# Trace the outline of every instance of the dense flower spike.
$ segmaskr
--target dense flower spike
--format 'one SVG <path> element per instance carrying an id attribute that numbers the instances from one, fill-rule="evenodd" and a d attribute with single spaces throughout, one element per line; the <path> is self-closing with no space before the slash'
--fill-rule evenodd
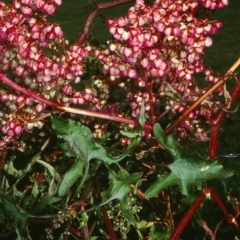
<path id="1" fill-rule="evenodd" d="M 130 117 L 137 120 L 140 114 L 142 104 L 144 104 L 146 119 L 148 123 L 153 124 L 161 114 L 158 107 L 162 100 L 166 101 L 166 111 L 171 115 L 178 115 L 206 91 L 198 88 L 193 84 L 194 74 L 205 71 L 207 82 L 215 84 L 220 78 L 205 67 L 201 57 L 204 53 L 205 48 L 212 45 L 210 34 L 215 34 L 222 25 L 219 21 L 205 18 L 197 18 L 196 12 L 201 6 L 211 9 L 220 8 L 228 4 L 228 0 L 157 0 L 151 5 L 146 5 L 143 0 L 137 0 L 125 16 L 114 19 L 108 19 L 107 24 L 114 39 L 110 41 L 105 49 L 85 44 L 80 46 L 76 44 L 68 48 L 68 41 L 64 39 L 62 30 L 59 25 L 48 22 L 46 16 L 54 14 L 57 7 L 62 4 L 62 0 L 14 0 L 11 6 L 0 1 L 0 70 L 9 76 L 19 85 L 50 100 L 62 103 L 66 106 L 83 104 L 91 110 L 123 117 Z M 1 120 L 1 129 L 6 142 L 10 142 L 14 136 L 20 136 L 24 131 L 32 132 L 34 127 L 42 128 L 42 121 L 33 121 L 46 109 L 46 105 L 10 90 L 2 86 L 0 97 L 1 106 L 3 110 Z M 221 106 L 221 102 L 215 102 L 209 97 L 203 104 L 190 114 L 188 119 L 180 124 L 177 129 L 181 138 L 185 138 L 190 135 L 203 141 L 209 139 L 202 125 L 209 122 L 211 117 Z M 72 85 L 79 83 L 86 70 L 86 62 L 90 59 L 100 63 L 103 75 L 91 77 L 92 82 L 79 92 Z M 95 137 L 100 137 L 105 133 L 105 128 L 95 127 Z M 120 142 L 123 146 L 131 141 L 123 138 Z M 223 89 L 219 88 L 217 92 L 219 95 L 223 94 Z M 144 136 L 148 138 L 152 135 L 145 131 Z M 0 147 L 4 147 L 2 141 Z"/>

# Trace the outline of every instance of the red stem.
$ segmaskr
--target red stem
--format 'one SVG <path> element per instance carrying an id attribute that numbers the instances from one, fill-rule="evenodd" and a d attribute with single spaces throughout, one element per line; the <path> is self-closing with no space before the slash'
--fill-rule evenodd
<path id="1" fill-rule="evenodd" d="M 185 215 L 174 230 L 171 236 L 168 240 L 175 240 L 179 237 L 189 221 L 195 212 L 199 207 L 200 205 L 205 199 L 208 195 L 213 197 L 214 201 L 215 200 L 219 207 L 222 211 L 227 219 L 228 222 L 232 224 L 238 229 L 239 229 L 238 223 L 236 221 L 228 212 L 222 201 L 217 194 L 212 188 L 204 188 L 202 192 L 195 200 Z"/>
<path id="2" fill-rule="evenodd" d="M 107 212 L 104 206 L 101 206 L 101 209 L 105 223 L 109 236 L 109 239 L 113 240 L 117 240 L 116 234 L 115 234 L 113 226 L 111 220 L 110 220 Z M 96 184 L 96 191 L 97 195 L 100 200 L 99 202 L 101 202 L 101 192 L 99 182 L 98 176 L 96 174 L 94 179 Z"/>
<path id="3" fill-rule="evenodd" d="M 168 134 L 174 128 L 182 121 L 186 119 L 193 110 L 209 95 L 213 92 L 219 87 L 225 83 L 225 78 L 223 78 L 213 86 L 211 87 L 200 97 L 188 108 L 187 109 L 187 110 L 182 113 L 182 115 L 177 118 L 170 126 L 165 129 L 165 134 Z"/>
<path id="4" fill-rule="evenodd" d="M 81 115 L 87 116 L 100 118 L 114 121 L 133 125 L 138 126 L 139 124 L 137 121 L 117 116 L 113 116 L 108 114 L 101 113 L 88 110 L 85 110 L 77 108 L 67 107 L 59 103 L 54 102 L 44 97 L 30 91 L 18 85 L 14 82 L 12 81 L 2 73 L 0 71 L 0 79 L 6 84 L 13 89 L 19 93 L 23 93 L 25 95 L 45 104 L 53 108 L 58 109 L 58 110 Z M 152 127 L 153 126 L 146 124 L 145 123 L 145 128 L 151 131 Z"/>
<path id="5" fill-rule="evenodd" d="M 204 200 L 206 197 L 205 193 L 203 191 L 195 200 L 191 206 L 188 210 L 187 212 L 179 223 L 174 230 L 171 236 L 168 240 L 174 240 L 178 239 L 180 235 L 193 215 L 200 205 Z"/>
<path id="6" fill-rule="evenodd" d="M 104 206 L 102 206 L 101 209 L 105 223 L 105 225 L 106 225 L 109 236 L 109 239 L 113 240 L 117 240 L 117 238 L 114 231 L 114 228 L 113 228 L 111 220 L 110 220 L 106 210 Z"/>
<path id="7" fill-rule="evenodd" d="M 227 113 L 222 110 L 220 110 L 211 122 L 212 127 L 211 128 L 210 140 L 209 147 L 209 154 L 208 152 L 209 157 L 213 160 L 216 158 L 218 143 L 218 138 L 220 126 L 226 114 Z M 231 98 L 231 102 L 230 106 L 232 106 L 237 99 L 240 94 L 240 77 L 237 81 L 237 82 L 232 90 L 231 95 L 230 93 L 232 100 Z M 226 103 L 224 107 L 227 107 Z"/>
<path id="8" fill-rule="evenodd" d="M 210 188 L 211 194 L 214 199 L 217 203 L 219 207 L 222 211 L 227 219 L 228 222 L 232 224 L 239 230 L 239 226 L 237 222 L 236 223 L 236 219 L 233 216 L 229 214 L 222 201 L 217 194 L 212 188 Z"/>
<path id="9" fill-rule="evenodd" d="M 212 188 L 209 188 L 211 195 L 218 205 L 219 207 L 222 211 L 227 219 L 228 222 L 231 223 L 232 223 L 233 217 L 229 214 L 222 201 L 217 194 Z"/>
<path id="10" fill-rule="evenodd" d="M 44 219 L 34 218 L 28 218 L 27 222 L 32 224 L 43 225 L 52 226 L 53 224 L 53 222 L 51 221 L 49 222 Z M 72 234 L 79 238 L 83 237 L 84 236 L 80 233 L 81 232 L 72 227 L 70 227 L 69 230 Z"/>
<path id="11" fill-rule="evenodd" d="M 208 96 L 213 93 L 216 89 L 225 83 L 226 81 L 236 69 L 240 64 L 240 57 L 231 67 L 220 81 L 219 81 L 214 85 L 211 87 L 200 97 L 185 111 L 184 111 L 182 115 L 177 118 L 169 127 L 164 130 L 165 134 L 168 134 L 174 128 L 182 121 L 186 119 L 190 113 L 192 111 Z"/>
<path id="12" fill-rule="evenodd" d="M 214 160 L 216 157 L 218 144 L 219 134 L 220 124 L 218 124 L 211 127 L 210 139 L 209 146 L 208 155 L 210 158 L 210 159 Z"/>
<path id="13" fill-rule="evenodd" d="M 102 9 L 114 6 L 119 5 L 133 1 L 134 0 L 117 0 L 115 1 L 108 2 L 106 3 L 98 4 L 94 10 L 92 11 L 87 20 L 85 24 L 84 30 L 83 33 L 79 39 L 77 43 L 77 45 L 81 45 L 85 39 L 89 30 L 91 24 L 94 18 L 99 10 L 100 9 Z"/>

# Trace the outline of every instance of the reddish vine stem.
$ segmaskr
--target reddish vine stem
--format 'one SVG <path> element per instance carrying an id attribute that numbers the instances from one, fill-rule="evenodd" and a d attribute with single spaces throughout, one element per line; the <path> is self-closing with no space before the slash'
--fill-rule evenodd
<path id="1" fill-rule="evenodd" d="M 191 218 L 195 212 L 199 207 L 201 203 L 205 200 L 206 197 L 208 197 L 212 196 L 224 214 L 228 222 L 232 224 L 238 229 L 239 229 L 239 227 L 236 221 L 228 212 L 222 201 L 217 194 L 212 188 L 204 188 L 202 191 L 202 192 L 195 200 L 182 219 L 174 230 L 171 236 L 168 240 L 175 240 L 179 237 Z"/>
<path id="2" fill-rule="evenodd" d="M 205 195 L 204 190 L 195 200 L 184 216 L 183 218 L 176 227 L 173 232 L 171 236 L 168 240 L 174 240 L 178 239 L 178 238 L 181 234 L 184 229 L 193 215 L 200 205 L 204 200 L 206 197 L 206 193 Z"/>
<path id="3" fill-rule="evenodd" d="M 133 125 L 138 126 L 139 124 L 137 121 L 130 119 L 122 117 L 117 116 L 113 116 L 108 114 L 101 113 L 88 110 L 79 109 L 77 108 L 67 107 L 59 103 L 54 102 L 44 97 L 32 92 L 29 90 L 22 87 L 18 85 L 3 74 L 0 71 L 0 79 L 6 84 L 13 89 L 19 93 L 22 93 L 27 96 L 45 104 L 53 108 L 57 109 L 61 111 L 77 114 L 86 116 L 99 118 L 114 121 Z M 145 129 L 150 130 L 152 129 L 152 125 L 145 124 Z"/>
<path id="4" fill-rule="evenodd" d="M 211 127 L 210 138 L 209 146 L 208 155 L 210 158 L 210 159 L 214 160 L 216 157 L 218 144 L 219 134 L 220 124 L 217 124 Z"/>
<path id="5" fill-rule="evenodd" d="M 101 209 L 103 217 L 105 221 L 106 226 L 110 239 L 114 240 L 118 240 L 117 239 L 111 220 L 109 218 L 108 214 L 105 207 L 103 206 L 101 206 Z M 96 193 L 99 199 L 101 200 L 101 192 L 99 182 L 98 176 L 96 175 L 95 174 L 95 178 L 94 178 L 96 186 Z M 99 202 L 101 202 L 100 200 Z"/>
<path id="6" fill-rule="evenodd" d="M 152 119 L 153 124 L 154 123 L 156 118 L 153 104 L 153 92 L 152 94 L 153 86 L 153 81 L 149 83 L 149 90 L 150 104 L 152 118 L 151 116 Z"/>
<path id="7" fill-rule="evenodd" d="M 191 105 L 183 114 L 179 117 L 165 130 L 165 134 L 169 133 L 173 128 L 177 126 L 180 122 L 187 118 L 190 113 L 208 96 L 214 92 L 217 88 L 224 84 L 230 75 L 230 74 L 234 72 L 236 68 L 240 65 L 240 57 L 232 66 L 227 72 L 223 78 L 213 86 L 208 89 L 205 94 L 204 94 Z"/>
<path id="8" fill-rule="evenodd" d="M 228 222 L 234 224 L 236 228 L 237 227 L 238 229 L 238 225 L 235 220 L 228 212 L 222 201 L 215 191 L 211 188 L 209 188 L 211 195 L 218 205 L 220 209 L 221 209 L 225 216 Z"/>
<path id="9" fill-rule="evenodd" d="M 220 126 L 226 114 L 226 112 L 222 110 L 220 110 L 216 115 L 212 121 L 211 124 L 212 125 L 211 130 L 209 147 L 209 151 L 208 153 L 209 157 L 213 160 L 216 158 L 218 143 L 218 138 Z M 240 80 L 239 78 L 233 89 L 230 95 L 231 95 L 231 102 L 230 106 L 232 106 L 239 96 L 240 94 Z"/>
<path id="10" fill-rule="evenodd" d="M 106 3 L 98 4 L 94 10 L 92 11 L 87 20 L 85 24 L 84 30 L 81 36 L 77 42 L 77 45 L 81 45 L 87 36 L 90 26 L 94 18 L 99 10 L 102 9 L 114 6 L 119 5 L 133 1 L 134 0 L 118 0 L 109 2 Z"/>
<path id="11" fill-rule="evenodd" d="M 148 83 L 148 75 L 147 71 L 144 71 L 144 79 L 146 87 L 147 92 L 149 96 L 150 112 L 151 123 L 154 123 L 154 115 L 155 117 L 154 112 L 153 101 L 153 97 L 152 92 L 153 82 Z"/>

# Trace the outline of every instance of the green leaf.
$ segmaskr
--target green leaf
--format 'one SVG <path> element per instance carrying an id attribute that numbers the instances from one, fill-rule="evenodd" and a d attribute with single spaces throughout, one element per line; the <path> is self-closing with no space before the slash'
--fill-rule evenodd
<path id="1" fill-rule="evenodd" d="M 161 124 L 156 123 L 154 126 L 153 131 L 156 138 L 159 143 L 170 153 L 173 158 L 173 159 L 177 159 L 181 157 L 183 155 L 184 149 L 174 140 L 172 135 L 170 135 L 166 137 L 164 132 L 160 125 Z"/>
<path id="2" fill-rule="evenodd" d="M 135 138 L 140 136 L 139 132 L 133 131 L 135 132 L 129 131 L 131 130 L 128 131 L 120 130 L 120 133 L 124 136 L 125 136 L 129 138 Z"/>
<path id="3" fill-rule="evenodd" d="M 20 179 L 22 178 L 31 170 L 34 163 L 34 161 L 32 161 L 28 164 L 27 165 L 24 169 L 18 170 L 14 168 L 13 162 L 12 160 L 10 161 L 6 163 L 5 162 L 4 169 L 7 173 L 8 174 L 14 176 L 16 178 Z"/>
<path id="4" fill-rule="evenodd" d="M 142 220 L 136 223 L 137 230 L 138 229 L 142 229 L 151 227 L 153 223 L 152 222 L 148 222 L 144 220 Z"/>
<path id="5" fill-rule="evenodd" d="M 142 177 L 142 173 L 135 173 L 131 175 L 127 176 L 126 176 L 123 178 L 119 178 L 114 171 L 113 171 L 109 169 L 109 173 L 110 187 L 101 194 L 104 203 L 100 204 L 103 205 L 115 199 L 122 200 L 131 190 L 130 184 L 138 182 L 141 178 Z"/>
<path id="6" fill-rule="evenodd" d="M 37 197 L 39 193 L 38 184 L 36 180 L 34 178 L 33 183 L 32 192 L 31 190 L 32 193 L 34 198 L 36 198 Z"/>
<path id="7" fill-rule="evenodd" d="M 15 200 L 11 197 L 6 195 L 4 195 L 0 193 L 0 199 L 3 205 L 3 207 L 6 213 L 12 216 L 14 219 L 19 225 L 22 230 L 25 228 L 29 214 L 27 214 L 24 210 L 17 207 L 16 206 Z"/>
<path id="8" fill-rule="evenodd" d="M 48 194 L 51 196 L 54 196 L 56 193 L 58 189 L 59 182 L 56 183 L 54 176 L 49 183 L 50 183 L 49 186 L 48 190 Z"/>
<path id="9" fill-rule="evenodd" d="M 34 215 L 39 213 L 49 204 L 53 197 L 49 195 L 48 195 L 44 197 L 43 197 L 39 203 L 35 206 L 31 212 L 31 214 L 33 214 Z"/>
<path id="10" fill-rule="evenodd" d="M 53 127 L 59 136 L 63 138 L 68 143 L 70 148 L 73 150 L 77 157 L 87 162 L 88 161 L 90 160 L 88 156 L 90 152 L 95 150 L 95 145 L 93 141 L 93 137 L 91 132 L 90 129 L 82 125 L 78 122 L 71 120 L 66 121 L 57 117 L 53 115 L 51 117 Z"/>
<path id="11" fill-rule="evenodd" d="M 76 154 L 70 146 L 69 143 L 65 142 L 64 142 L 60 144 L 59 144 L 61 148 L 62 149 L 64 154 L 68 157 L 76 157 Z"/>
<path id="12" fill-rule="evenodd" d="M 36 162 L 40 163 L 42 165 L 47 168 L 52 177 L 54 177 L 57 181 L 60 180 L 60 176 L 58 172 L 57 174 L 57 171 L 48 163 L 44 161 L 40 160 L 36 160 Z"/>
<path id="13" fill-rule="evenodd" d="M 188 190 L 191 185 L 195 185 L 200 189 L 203 181 L 204 182 L 212 179 L 221 178 L 225 178 L 229 177 L 233 175 L 233 171 L 224 170 L 222 165 L 220 164 L 216 161 L 213 162 L 209 160 L 208 161 L 192 159 L 193 158 L 190 158 L 186 159 L 180 159 L 169 165 L 169 167 L 174 175 L 181 181 L 181 185 L 180 186 L 184 195 L 188 195 Z"/>
<path id="14" fill-rule="evenodd" d="M 185 155 L 186 155 L 184 148 L 183 148 L 174 140 L 173 135 L 169 135 L 166 139 L 166 144 L 165 146 L 167 150 L 171 155 L 174 160 L 178 159 Z"/>
<path id="15" fill-rule="evenodd" d="M 144 125 L 146 121 L 145 112 L 145 105 L 144 100 L 142 100 L 141 105 L 141 107 L 139 119 L 139 123 L 142 128 L 144 128 Z"/>
<path id="16" fill-rule="evenodd" d="M 51 117 L 52 121 L 52 125 L 55 130 L 59 136 L 63 138 L 68 144 L 71 149 L 70 155 L 72 156 L 74 155 L 79 158 L 86 162 L 96 158 L 102 160 L 108 164 L 116 163 L 124 159 L 139 142 L 141 138 L 139 137 L 133 140 L 124 153 L 118 157 L 114 158 L 108 156 L 106 150 L 94 140 L 93 136 L 89 128 L 80 124 L 80 123 L 70 120 L 66 121 L 57 117 L 53 115 Z"/>
<path id="17" fill-rule="evenodd" d="M 216 161 L 213 162 L 208 159 L 202 159 L 197 156 L 193 157 L 193 154 L 185 153 L 183 148 L 175 141 L 172 135 L 165 137 L 164 133 L 159 124 L 154 124 L 154 133 L 157 139 L 165 148 L 169 152 L 172 157 L 174 161 L 173 163 L 168 165 L 168 167 L 171 171 L 171 173 L 164 176 L 158 178 L 156 182 L 149 187 L 145 194 L 147 198 L 153 197 L 165 188 L 169 186 L 175 185 L 179 185 L 181 190 L 182 194 L 187 195 L 190 187 L 194 185 L 199 189 L 201 188 L 203 182 L 213 179 L 218 178 L 224 178 L 232 176 L 233 172 L 228 170 L 224 170 L 222 166 Z"/>
<path id="18" fill-rule="evenodd" d="M 156 123 L 153 128 L 153 131 L 156 138 L 159 143 L 165 147 L 166 147 L 166 137 L 164 132 L 159 123 Z"/>
<path id="19" fill-rule="evenodd" d="M 145 193 L 145 197 L 147 198 L 151 198 L 155 196 L 160 192 L 167 187 L 178 184 L 179 182 L 179 181 L 175 176 L 170 174 L 167 174 L 163 176 L 158 176 L 157 181 L 152 184 L 147 190 Z"/>
<path id="20" fill-rule="evenodd" d="M 207 159 L 208 160 L 189 158 L 184 159 L 179 159 L 171 164 L 168 165 L 168 167 L 171 171 L 171 173 L 159 178 L 145 193 L 145 197 L 149 198 L 154 196 L 165 188 L 169 186 L 175 185 L 179 185 L 181 190 L 182 194 L 187 195 L 190 187 L 192 186 L 196 186 L 200 189 L 203 183 L 209 180 L 214 179 L 221 178 L 226 178 L 232 176 L 234 172 L 227 170 L 223 169 L 223 166 L 216 161 L 213 162 Z"/>
<path id="21" fill-rule="evenodd" d="M 79 228 L 81 228 L 87 225 L 87 223 L 89 219 L 88 214 L 87 213 L 83 211 L 80 216 L 80 224 Z"/>
<path id="22" fill-rule="evenodd" d="M 164 225 L 161 223 L 157 223 L 153 225 L 150 230 L 150 236 L 149 240 L 165 240 L 169 239 L 171 233 L 169 229 Z"/>
<path id="23" fill-rule="evenodd" d="M 140 179 L 135 185 L 133 192 L 134 195 L 137 195 L 138 189 L 142 182 L 147 180 L 145 179 Z"/>
<path id="24" fill-rule="evenodd" d="M 75 163 L 73 165 L 65 174 L 62 181 L 61 181 L 60 185 L 58 189 L 58 194 L 60 197 L 65 195 L 69 190 L 72 186 L 83 173 L 84 165 L 85 167 L 85 162 L 80 159 L 76 159 Z"/>
<path id="25" fill-rule="evenodd" d="M 122 213 L 126 219 L 127 221 L 127 226 L 130 227 L 130 225 L 134 225 L 139 223 L 137 222 L 138 218 L 137 213 L 135 206 L 136 208 L 137 201 L 137 197 L 131 193 L 124 196 L 124 197 L 120 202 L 120 209 L 119 209 Z"/>

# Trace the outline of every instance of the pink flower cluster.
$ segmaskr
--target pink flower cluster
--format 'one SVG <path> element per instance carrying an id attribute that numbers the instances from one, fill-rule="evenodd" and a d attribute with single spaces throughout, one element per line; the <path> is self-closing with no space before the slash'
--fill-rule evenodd
<path id="1" fill-rule="evenodd" d="M 199 58 L 204 52 L 204 48 L 211 46 L 212 41 L 208 34 L 214 34 L 223 25 L 217 21 L 210 21 L 207 19 L 199 19 L 193 16 L 194 8 L 198 5 L 197 1 L 185 1 L 181 0 L 175 1 L 157 1 L 151 6 L 144 5 L 144 2 L 139 0 L 134 7 L 130 8 L 127 16 L 112 20 L 108 20 L 109 31 L 116 40 L 109 45 L 110 50 L 96 51 L 96 54 L 104 64 L 103 69 L 114 77 L 124 76 L 132 78 L 138 78 L 141 74 L 137 68 L 139 65 L 148 72 L 148 78 L 152 77 L 156 78 L 164 75 L 168 75 L 172 81 L 179 78 L 185 78 L 191 81 L 193 73 L 203 71 L 203 66 Z"/>
<path id="2" fill-rule="evenodd" d="M 26 15 L 31 15 L 34 11 L 36 8 L 42 12 L 47 13 L 45 14 L 51 15 L 55 12 L 56 8 L 62 4 L 62 0 L 53 0 L 49 1 L 39 0 L 14 0 L 14 5 L 15 9 L 20 9 L 23 14 Z"/>
<path id="3" fill-rule="evenodd" d="M 206 82 L 215 83 L 220 79 L 205 67 L 201 57 L 204 53 L 205 48 L 212 45 L 212 40 L 208 35 L 215 34 L 222 25 L 219 21 L 196 17 L 196 12 L 202 5 L 206 8 L 213 9 L 227 5 L 228 0 L 157 0 L 151 5 L 145 4 L 143 0 L 137 0 L 134 6 L 129 9 L 127 16 L 109 20 L 107 24 L 114 39 L 109 41 L 106 49 L 102 49 L 86 44 L 68 46 L 68 41 L 64 39 L 61 27 L 46 20 L 46 16 L 54 13 L 56 8 L 61 4 L 62 0 L 15 0 L 11 6 L 0 1 L 0 71 L 3 72 L 19 85 L 50 100 L 69 106 L 73 104 L 87 104 L 89 110 L 101 112 L 123 117 L 131 117 L 138 120 L 142 104 L 144 104 L 147 122 L 151 124 L 160 117 L 159 105 L 164 98 L 166 105 L 166 110 L 171 115 L 176 116 L 182 112 L 200 96 L 204 93 L 205 89 L 199 89 L 193 84 L 194 74 L 206 71 Z M 31 132 L 35 126 L 41 128 L 42 122 L 32 120 L 37 117 L 46 109 L 46 105 L 10 90 L 2 85 L 0 96 L 0 105 L 4 111 L 0 112 L 1 118 L 0 126 L 6 142 L 11 142 L 12 137 L 18 136 L 25 131 Z M 182 139 L 193 133 L 199 140 L 206 140 L 208 136 L 201 126 L 203 122 L 199 117 L 204 117 L 206 124 L 220 106 L 220 102 L 215 102 L 209 97 L 200 107 L 190 114 L 189 118 L 181 123 L 177 129 Z M 103 74 L 98 73 L 92 77 L 92 82 L 82 91 L 76 91 L 72 84 L 79 82 L 86 69 L 86 61 L 89 57 L 101 65 Z M 94 134 L 99 137 L 103 135 L 107 128 L 95 123 Z M 150 133 L 144 131 L 143 135 L 147 138 L 151 137 Z M 128 139 L 120 139 L 123 145 L 128 143 Z M 0 141 L 0 149 L 5 144 Z M 221 88 L 217 94 L 222 94 Z"/>
<path id="4" fill-rule="evenodd" d="M 84 61 L 88 56 L 92 48 L 88 45 L 82 46 L 73 45 L 68 50 L 68 43 L 63 37 L 63 32 L 59 25 L 51 23 L 46 20 L 46 15 L 53 14 L 57 6 L 61 5 L 61 0 L 15 0 L 11 6 L 0 1 L 0 70 L 5 73 L 18 84 L 23 87 L 39 94 L 48 99 L 68 105 L 72 103 L 83 103 L 91 99 L 91 94 L 79 92 L 72 89 L 71 84 L 79 82 L 81 75 L 83 75 L 85 66 Z M 1 123 L 1 128 L 3 133 L 10 138 L 15 135 L 19 135 L 24 131 L 31 132 L 34 127 L 40 127 L 43 125 L 38 122 L 34 123 L 30 121 L 35 118 L 45 110 L 46 106 L 23 95 L 9 90 L 2 86 L 0 99 L 2 108 L 9 114 L 5 114 Z M 24 115 L 24 119 L 11 116 Z M 46 51 L 51 51 L 52 55 L 46 54 Z"/>
<path id="5" fill-rule="evenodd" d="M 151 5 L 146 5 L 143 0 L 137 0 L 135 5 L 129 9 L 127 16 L 114 19 L 108 20 L 109 31 L 113 35 L 114 39 L 109 44 L 109 49 L 101 50 L 96 50 L 95 54 L 101 62 L 103 66 L 103 71 L 109 78 L 110 82 L 124 82 L 125 95 L 132 110 L 132 116 L 136 118 L 139 116 L 141 103 L 144 95 L 148 96 L 144 98 L 146 107 L 145 111 L 149 121 L 161 114 L 157 111 L 156 107 L 163 98 L 167 100 L 166 109 L 171 108 L 171 114 L 175 115 L 180 113 L 195 101 L 205 90 L 198 89 L 192 82 L 195 73 L 204 72 L 206 68 L 201 58 L 204 53 L 205 48 L 212 45 L 212 40 L 208 34 L 215 34 L 222 25 L 219 21 L 196 17 L 195 14 L 200 5 L 212 9 L 222 7 L 228 4 L 228 0 L 204 0 L 200 1 L 194 0 L 157 0 Z M 219 107 L 219 103 L 212 102 L 211 107 L 207 104 L 203 104 L 193 113 L 195 117 L 189 119 L 181 125 L 178 129 L 182 137 L 187 136 L 186 132 L 198 132 L 196 136 L 202 135 L 199 132 L 206 133 L 200 126 L 203 121 L 197 120 L 199 116 L 203 116 L 207 123 Z M 206 80 L 215 84 L 220 78 L 214 78 L 211 74 L 207 73 Z M 188 122 L 193 128 L 186 127 Z M 207 139 L 207 137 L 199 137 L 199 139 Z M 154 112 L 154 116 L 150 115 Z M 222 90 L 218 93 L 221 94 Z"/>

